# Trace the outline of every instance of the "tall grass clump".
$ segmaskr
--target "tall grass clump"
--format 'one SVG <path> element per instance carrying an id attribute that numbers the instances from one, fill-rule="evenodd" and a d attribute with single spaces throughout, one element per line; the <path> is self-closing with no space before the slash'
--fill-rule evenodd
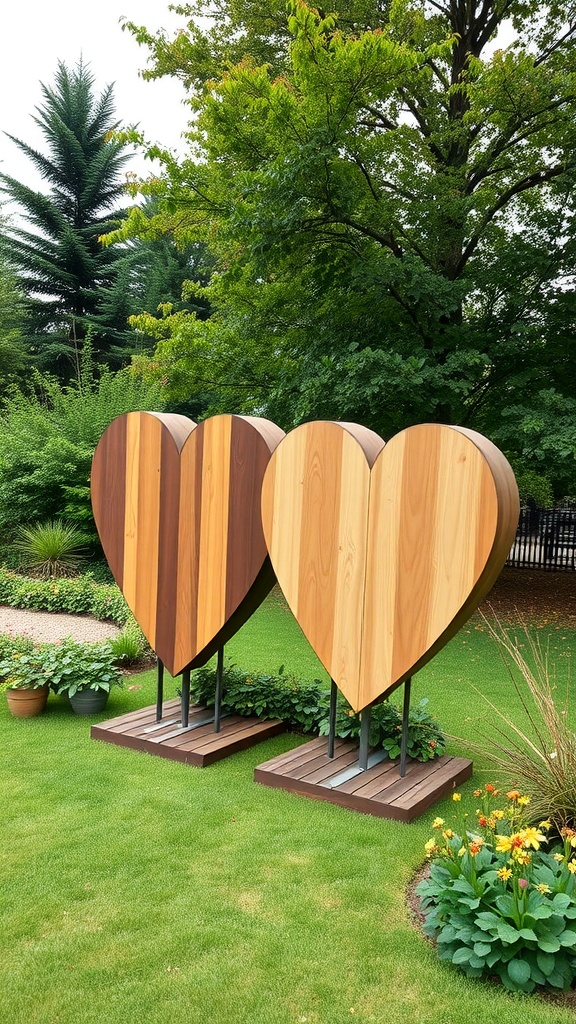
<path id="1" fill-rule="evenodd" d="M 506 700 L 500 708 L 484 697 L 494 714 L 489 742 L 486 746 L 482 745 L 482 752 L 511 782 L 522 787 L 530 797 L 532 819 L 549 818 L 558 829 L 576 827 L 576 739 L 569 713 L 570 666 L 568 661 L 563 695 L 559 690 L 557 662 L 551 659 L 548 648 L 544 649 L 539 640 L 523 625 L 522 643 L 498 622 L 485 619 L 488 631 L 498 646 L 525 720 L 517 721 L 505 712 Z"/>
<path id="2" fill-rule="evenodd" d="M 50 579 L 74 575 L 81 567 L 85 560 L 84 537 L 80 530 L 72 524 L 53 519 L 32 526 L 19 528 L 14 546 L 21 555 L 23 567 L 41 577 Z"/>

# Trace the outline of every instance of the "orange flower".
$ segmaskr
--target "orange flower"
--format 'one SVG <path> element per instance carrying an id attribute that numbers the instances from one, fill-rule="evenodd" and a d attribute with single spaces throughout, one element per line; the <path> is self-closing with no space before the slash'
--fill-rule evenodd
<path id="1" fill-rule="evenodd" d="M 521 795 L 520 791 L 516 790 L 512 790 L 506 793 L 506 795 L 508 799 L 514 801 L 518 799 Z"/>

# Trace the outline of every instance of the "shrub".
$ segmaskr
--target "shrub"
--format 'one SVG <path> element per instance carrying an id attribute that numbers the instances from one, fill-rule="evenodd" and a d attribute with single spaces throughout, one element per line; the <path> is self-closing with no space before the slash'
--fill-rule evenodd
<path id="1" fill-rule="evenodd" d="M 541 821 L 538 827 L 527 825 L 526 810 L 530 799 L 516 790 L 509 791 L 503 807 L 495 804 L 499 793 L 488 783 L 484 790 L 474 792 L 483 805 L 477 810 L 477 827 L 469 831 L 464 820 L 452 831 L 440 817 L 433 824 L 438 836 L 426 842 L 426 851 L 432 861 L 430 879 L 421 882 L 417 889 L 426 917 L 425 932 L 436 939 L 439 957 L 460 967 L 470 977 L 497 975 L 508 989 L 529 993 L 539 986 L 565 990 L 576 980 L 575 831 L 563 829 L 562 843 L 546 852 L 544 848 L 551 821 Z"/>
<path id="2" fill-rule="evenodd" d="M 73 575 L 85 559 L 85 555 L 83 551 L 84 539 L 80 531 L 72 525 L 56 520 L 50 520 L 45 523 L 38 523 L 30 527 L 20 527 L 14 546 L 23 556 L 23 565 L 43 578 L 55 578 Z"/>
<path id="3" fill-rule="evenodd" d="M 8 534 L 22 524 L 57 516 L 72 520 L 96 543 L 97 538 L 90 507 L 89 486 L 91 460 L 100 436 L 115 417 L 125 412 L 163 408 L 159 385 L 146 381 L 129 367 L 114 373 L 107 370 L 102 372 L 92 363 L 89 346 L 85 344 L 79 379 L 66 386 L 47 376 L 33 373 L 31 393 L 25 395 L 15 391 L 6 402 L 0 425 L 0 534 Z"/>
<path id="4" fill-rule="evenodd" d="M 0 603 L 14 607 L 77 614 L 92 615 L 101 620 L 114 622 L 122 627 L 130 614 L 123 596 L 116 585 L 96 584 L 89 573 L 72 579 L 62 579 L 55 581 L 30 578 L 4 569 L 0 567 Z"/>
<path id="5" fill-rule="evenodd" d="M 277 675 L 247 674 L 234 665 L 224 669 L 222 707 L 224 711 L 248 716 L 253 714 L 265 719 L 282 719 L 289 729 L 299 732 L 326 735 L 329 730 L 329 690 L 319 680 L 305 681 L 283 674 L 282 668 Z M 418 760 L 425 761 L 441 755 L 445 748 L 445 739 L 437 722 L 433 720 L 427 709 L 428 702 L 425 698 L 410 712 L 409 725 L 408 754 Z M 392 759 L 400 754 L 401 712 L 388 700 L 372 709 L 370 742 L 374 746 L 380 746 L 387 750 Z M 196 701 L 208 704 L 213 703 L 215 687 L 215 669 L 204 666 L 193 674 L 191 688 Z M 339 694 L 336 735 L 345 739 L 355 739 L 360 733 L 360 717 L 353 712 L 345 700 Z"/>
<path id="6" fill-rule="evenodd" d="M 0 662 L 12 657 L 13 654 L 21 654 L 28 653 L 33 650 L 35 645 L 33 640 L 29 637 L 25 636 L 13 636 L 9 634 L 0 634 Z"/>

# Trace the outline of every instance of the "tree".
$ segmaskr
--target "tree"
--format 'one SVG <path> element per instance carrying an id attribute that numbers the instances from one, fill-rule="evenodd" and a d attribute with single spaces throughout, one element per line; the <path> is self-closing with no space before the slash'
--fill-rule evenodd
<path id="1" fill-rule="evenodd" d="M 119 125 L 114 119 L 113 86 L 107 86 L 98 97 L 94 91 L 94 77 L 81 61 L 73 71 L 59 61 L 53 86 L 41 85 L 43 102 L 33 119 L 40 128 L 47 147 L 43 153 L 17 138 L 9 137 L 38 170 L 50 188 L 43 194 L 5 174 L 0 174 L 3 193 L 16 203 L 29 227 L 15 226 L 4 232 L 3 251 L 17 272 L 19 283 L 29 302 L 29 341 L 40 365 L 56 369 L 76 361 L 88 328 L 91 324 L 95 352 L 105 356 L 109 348 L 109 332 L 127 333 L 127 324 L 99 317 L 106 290 L 112 285 L 118 252 L 103 248 L 98 237 L 117 226 L 122 215 L 116 206 L 126 189 L 120 173 L 128 158 L 125 145 L 108 134 Z"/>
<path id="2" fill-rule="evenodd" d="M 22 381 L 27 367 L 27 356 L 22 337 L 25 319 L 23 297 L 18 289 L 15 276 L 0 255 L 0 398 L 4 397 L 8 389 Z"/>
<path id="3" fill-rule="evenodd" d="M 536 390 L 566 395 L 576 372 L 574 291 L 576 132 L 576 12 L 573 4 L 527 0 L 394 0 L 389 6 L 341 1 L 329 16 L 297 0 L 284 24 L 277 7 L 221 3 L 218 20 L 206 29 L 195 16 L 206 9 L 184 7 L 189 29 L 172 40 L 131 27 L 138 40 L 152 48 L 152 74 L 179 74 L 192 94 L 191 151 L 183 162 L 165 154 L 164 210 L 156 222 L 182 239 L 208 240 L 219 270 L 207 293 L 216 311 L 210 322 L 167 323 L 156 356 L 175 382 L 213 379 L 213 405 L 226 404 L 222 383 L 235 401 L 243 391 L 246 408 L 263 408 L 286 425 L 317 416 L 360 419 L 387 436 L 413 421 L 431 419 L 479 426 L 498 440 L 504 408 L 538 401 Z M 497 33 L 507 22 L 514 28 L 515 40 L 499 47 Z M 221 372 L 223 344 L 227 348 L 228 382 Z M 124 232 L 138 231 L 138 213 Z M 210 342 L 220 328 L 219 345 Z"/>

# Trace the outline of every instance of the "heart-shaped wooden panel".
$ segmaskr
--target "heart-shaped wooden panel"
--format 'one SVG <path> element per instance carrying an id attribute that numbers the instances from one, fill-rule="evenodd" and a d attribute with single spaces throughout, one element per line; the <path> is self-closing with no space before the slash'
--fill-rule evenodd
<path id="1" fill-rule="evenodd" d="M 115 578 L 146 637 L 172 675 L 204 663 L 246 621 L 273 585 L 274 579 L 261 527 L 260 504 L 262 478 L 272 452 L 285 433 L 267 419 L 226 415 L 213 417 L 196 426 L 190 419 L 178 415 L 138 412 L 122 415 L 110 424 L 97 446 L 92 465 L 91 490 L 94 515 L 102 545 Z"/>
<path id="2" fill-rule="evenodd" d="M 317 421 L 303 425 L 287 435 L 272 456 L 264 478 L 262 500 L 263 527 L 272 564 L 289 605 L 321 662 L 357 712 L 384 696 L 425 663 L 457 632 L 491 587 L 505 561 L 514 538 L 519 511 L 518 493 L 512 469 L 500 451 L 482 435 L 462 428 L 433 424 L 414 426 L 395 436 L 387 445 L 374 433 L 356 425 Z"/>

